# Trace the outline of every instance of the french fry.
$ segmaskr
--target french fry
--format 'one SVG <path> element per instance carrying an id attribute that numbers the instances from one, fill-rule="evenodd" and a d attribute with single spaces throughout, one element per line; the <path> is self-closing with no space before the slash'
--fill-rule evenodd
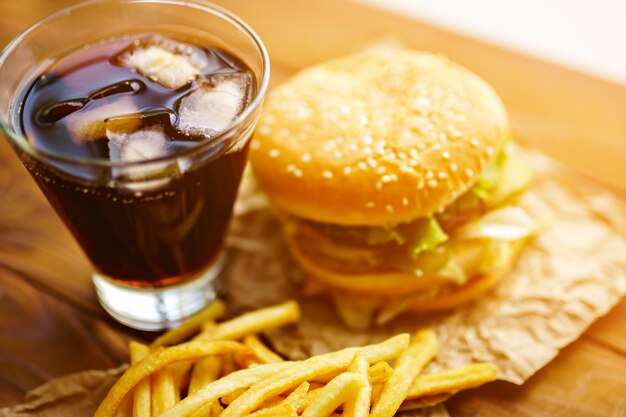
<path id="1" fill-rule="evenodd" d="M 193 365 L 195 361 L 187 361 L 173 364 L 169 368 L 172 373 L 175 385 L 178 391 L 182 392 L 187 389 L 190 382 L 191 374 L 191 370 Z"/>
<path id="2" fill-rule="evenodd" d="M 152 386 L 151 405 L 152 417 L 157 417 L 180 400 L 180 394 L 176 387 L 173 375 L 170 369 L 167 368 L 155 373 L 151 376 Z"/>
<path id="3" fill-rule="evenodd" d="M 368 376 L 370 384 L 377 384 L 386 381 L 390 376 L 393 372 L 393 368 L 388 364 L 390 363 L 384 361 L 380 361 L 372 365 L 368 370 Z M 328 383 L 331 380 L 341 372 L 333 372 L 333 373 L 321 376 L 316 378 L 313 382 L 324 384 Z"/>
<path id="4" fill-rule="evenodd" d="M 222 357 L 222 368 L 220 374 L 222 377 L 230 374 L 238 370 L 238 368 L 231 354 L 227 354 Z"/>
<path id="5" fill-rule="evenodd" d="M 274 406 L 258 410 L 258 411 L 248 414 L 247 417 L 297 417 L 298 415 L 296 411 L 288 405 L 282 404 Z"/>
<path id="6" fill-rule="evenodd" d="M 226 405 L 228 405 L 231 403 L 248 389 L 248 387 L 244 387 L 244 388 L 239 389 L 230 393 L 226 395 L 221 398 L 220 402 Z"/>
<path id="7" fill-rule="evenodd" d="M 343 417 L 368 417 L 371 404 L 371 386 L 369 379 L 368 371 L 370 367 L 369 364 L 362 354 L 356 353 L 352 362 L 348 368 L 348 372 L 353 373 L 358 376 L 361 381 L 362 385 L 354 395 L 349 397 L 348 398 L 344 405 L 343 412 Z"/>
<path id="8" fill-rule="evenodd" d="M 210 356 L 200 360 L 195 363 L 192 372 L 188 391 L 188 395 L 192 395 L 198 391 L 204 386 L 218 379 L 222 366 L 222 359 L 218 356 Z"/>
<path id="9" fill-rule="evenodd" d="M 181 342 L 189 338 L 200 331 L 203 325 L 216 319 L 221 317 L 225 314 L 226 310 L 225 304 L 221 300 L 217 300 L 200 312 L 193 316 L 186 322 L 177 327 L 166 332 L 154 340 L 150 346 L 151 351 L 159 347 L 173 345 Z"/>
<path id="10" fill-rule="evenodd" d="M 328 383 L 325 387 L 321 388 L 319 393 L 316 397 L 302 413 L 302 417 L 325 417 L 330 414 L 349 398 L 355 396 L 360 389 L 366 385 L 365 378 L 354 372 L 348 372 L 339 375 Z"/>
<path id="11" fill-rule="evenodd" d="M 132 417 L 151 417 L 151 383 L 150 378 L 145 378 L 137 384 L 133 391 L 133 406 Z M 146 345 L 132 341 L 129 344 L 131 363 L 133 366 L 145 358 L 149 353 L 149 349 Z"/>
<path id="12" fill-rule="evenodd" d="M 233 353 L 233 360 L 239 369 L 243 369 L 247 368 L 261 364 L 254 353 L 251 351 L 249 352 L 243 352 Z"/>
<path id="13" fill-rule="evenodd" d="M 236 351 L 247 350 L 247 347 L 237 342 L 231 341 L 213 341 L 211 342 L 192 342 L 166 348 L 161 348 L 134 365 L 131 365 L 110 390 L 96 411 L 93 417 L 113 417 L 123 398 L 129 392 L 143 379 L 154 373 L 159 371 L 173 363 L 190 360 L 194 360 L 213 355 L 219 355 Z"/>
<path id="14" fill-rule="evenodd" d="M 374 404 L 372 408 L 371 417 L 391 417 L 395 414 L 408 392 L 415 377 L 420 373 L 427 363 L 431 361 L 437 353 L 438 348 L 436 336 L 431 330 L 420 330 L 414 336 L 408 349 L 399 356 L 394 365 L 394 371 L 390 378 L 384 384 L 383 389 L 378 399 Z"/>
<path id="15" fill-rule="evenodd" d="M 243 343 L 250 348 L 257 359 L 262 363 L 274 363 L 284 361 L 281 357 L 272 351 L 264 344 L 259 339 L 256 335 L 248 335 L 243 338 Z"/>
<path id="16" fill-rule="evenodd" d="M 494 380 L 497 378 L 497 370 L 493 364 L 489 363 L 479 363 L 464 367 L 420 376 L 415 379 L 409 390 L 406 400 L 412 400 L 424 396 L 428 396 L 447 393 L 452 394 L 465 389 L 473 388 Z"/>
<path id="17" fill-rule="evenodd" d="M 133 408 L 133 399 L 131 395 L 127 395 L 123 400 L 118 409 L 116 413 L 115 417 L 130 417 L 132 416 Z"/>
<path id="18" fill-rule="evenodd" d="M 310 386 L 310 385 L 307 381 L 303 382 L 284 399 L 281 404 L 287 405 L 297 412 L 299 410 L 302 403 L 305 398 Z"/>
<path id="19" fill-rule="evenodd" d="M 313 379 L 317 376 L 330 373 L 343 368 L 347 368 L 356 352 L 360 351 L 369 363 L 392 359 L 396 357 L 408 347 L 409 335 L 402 334 L 393 337 L 381 343 L 362 347 L 349 348 L 327 354 L 312 357 L 308 359 L 294 364 L 285 370 L 268 378 L 260 384 L 256 384 L 234 401 L 224 410 L 223 417 L 231 417 L 244 415 L 258 408 L 266 399 L 279 394 L 305 381 Z M 271 365 L 279 365 L 279 363 Z"/>
<path id="20" fill-rule="evenodd" d="M 211 416 L 214 417 L 218 417 L 222 414 L 223 410 L 223 408 L 220 403 L 219 401 L 213 401 L 211 405 Z"/>
<path id="21" fill-rule="evenodd" d="M 291 300 L 274 306 L 265 308 L 244 314 L 236 318 L 220 323 L 216 326 L 209 325 L 203 328 L 203 331 L 193 340 L 207 340 L 240 339 L 247 335 L 282 326 L 298 320 L 300 317 L 300 313 L 298 305 L 295 301 Z"/>
<path id="22" fill-rule="evenodd" d="M 281 372 L 294 366 L 294 362 L 285 362 L 262 365 L 235 372 L 203 387 L 196 393 L 185 398 L 169 410 L 162 414 L 160 417 L 186 417 L 190 415 L 205 404 L 229 394 L 240 389 L 249 387 L 266 379 L 271 376 Z"/>

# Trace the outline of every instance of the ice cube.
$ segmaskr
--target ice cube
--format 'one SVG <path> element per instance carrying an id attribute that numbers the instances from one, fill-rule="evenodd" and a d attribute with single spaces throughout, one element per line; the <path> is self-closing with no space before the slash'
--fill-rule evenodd
<path id="1" fill-rule="evenodd" d="M 202 49 L 158 35 L 154 35 L 145 39 L 136 41 L 131 46 L 114 57 L 112 61 L 120 65 L 133 68 L 142 75 L 168 88 L 176 89 L 183 86 L 195 78 L 208 64 L 208 58 Z"/>
<path id="2" fill-rule="evenodd" d="M 73 112 L 62 119 L 61 121 L 66 127 L 75 143 L 83 143 L 106 138 L 106 120 L 112 117 L 124 114 L 135 113 L 138 111 L 137 107 L 130 97 L 125 97 L 112 102 L 90 101 L 82 110 Z"/>
<path id="3" fill-rule="evenodd" d="M 245 108 L 249 99 L 252 86 L 252 79 L 249 73 L 230 73 L 226 74 L 216 74 L 199 82 L 199 87 L 181 99 L 177 107 L 179 119 L 178 129 L 188 136 L 200 136 L 209 138 L 227 129 L 232 122 Z"/>
<path id="4" fill-rule="evenodd" d="M 109 140 L 109 145 L 110 157 L 112 161 L 131 162 L 157 158 L 168 154 L 170 141 L 168 137 L 164 132 L 162 127 L 155 126 L 150 128 L 127 133 L 107 131 L 106 135 Z"/>
<path id="5" fill-rule="evenodd" d="M 130 133 L 147 127 L 149 128 L 159 126 L 165 129 L 171 128 L 177 119 L 176 115 L 172 110 L 165 108 L 160 108 L 156 110 L 142 111 L 137 113 L 125 114 L 108 118 L 104 121 L 107 132 L 122 133 Z"/>

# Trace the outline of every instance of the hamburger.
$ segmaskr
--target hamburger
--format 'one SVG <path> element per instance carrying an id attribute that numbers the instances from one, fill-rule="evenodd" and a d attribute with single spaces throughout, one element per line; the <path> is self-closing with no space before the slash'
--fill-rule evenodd
<path id="1" fill-rule="evenodd" d="M 289 252 L 311 282 L 307 286 L 338 299 L 344 318 L 363 317 L 362 309 L 374 314 L 377 322 L 383 322 L 405 311 L 433 311 L 450 309 L 470 301 L 490 289 L 512 265 L 521 247 L 534 232 L 533 222 L 516 201 L 532 179 L 529 170 L 515 157 L 506 111 L 495 90 L 477 75 L 441 56 L 405 49 L 367 51 L 335 60 L 299 72 L 269 95 L 251 146 L 251 164 L 258 183 L 271 200 L 281 222 Z M 347 315 L 345 305 L 360 307 Z"/>

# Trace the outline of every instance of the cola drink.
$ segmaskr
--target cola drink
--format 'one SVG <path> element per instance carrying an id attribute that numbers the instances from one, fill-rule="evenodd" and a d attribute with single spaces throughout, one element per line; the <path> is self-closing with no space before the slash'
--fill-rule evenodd
<path id="1" fill-rule="evenodd" d="M 152 33 L 116 36 L 85 45 L 55 59 L 21 94 L 20 127 L 25 138 L 33 147 L 52 156 L 45 164 L 34 158 L 23 157 L 25 165 L 100 274 L 131 286 L 155 288 L 180 282 L 210 267 L 217 260 L 245 165 L 249 132 L 231 131 L 238 118 L 244 113 L 257 87 L 255 78 L 243 62 L 224 50 L 191 38 Z"/>

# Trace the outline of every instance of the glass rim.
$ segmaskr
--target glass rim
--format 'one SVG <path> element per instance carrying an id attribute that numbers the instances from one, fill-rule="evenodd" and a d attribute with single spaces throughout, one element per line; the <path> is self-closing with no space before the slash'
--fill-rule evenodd
<path id="1" fill-rule="evenodd" d="M 197 9 L 214 14 L 242 30 L 251 38 L 261 55 L 262 61 L 262 75 L 255 95 L 250 103 L 239 116 L 232 121 L 228 128 L 205 143 L 200 143 L 196 146 L 181 150 L 173 154 L 137 161 L 113 161 L 101 158 L 85 158 L 69 156 L 36 148 L 20 133 L 8 126 L 9 117 L 6 122 L 0 117 L 0 128 L 9 140 L 31 156 L 41 160 L 46 159 L 75 165 L 105 167 L 128 168 L 143 166 L 154 163 L 168 162 L 182 157 L 191 156 L 212 149 L 222 143 L 233 131 L 242 126 L 247 119 L 260 107 L 269 84 L 270 68 L 269 56 L 265 47 L 259 36 L 253 31 L 251 27 L 235 14 L 222 7 L 204 0 L 87 0 L 71 6 L 63 8 L 47 16 L 33 24 L 13 38 L 0 53 L 0 68 L 5 63 L 6 59 L 15 49 L 19 47 L 27 36 L 43 25 L 58 18 L 63 17 L 74 10 L 92 6 L 96 4 L 117 3 L 138 3 L 173 4 Z"/>

